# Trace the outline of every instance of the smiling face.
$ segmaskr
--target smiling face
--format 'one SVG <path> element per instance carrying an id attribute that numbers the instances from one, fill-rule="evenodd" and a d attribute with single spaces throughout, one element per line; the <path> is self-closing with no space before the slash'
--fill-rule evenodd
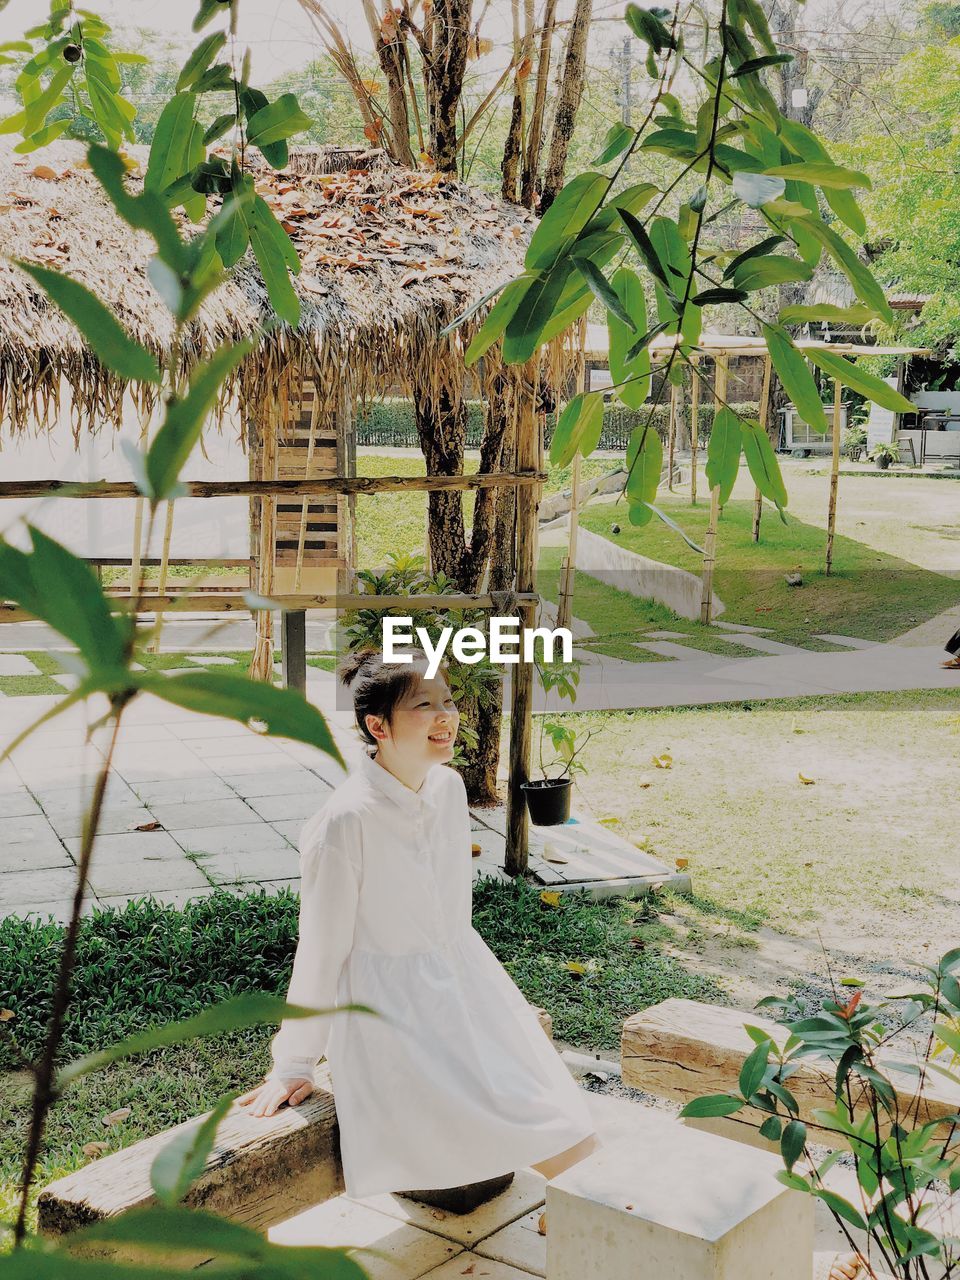
<path id="1" fill-rule="evenodd" d="M 371 715 L 366 718 L 367 726 L 377 741 L 379 754 L 386 764 L 400 766 L 403 775 L 425 774 L 432 764 L 448 762 L 452 759 L 459 722 L 459 714 L 445 679 L 440 674 L 429 680 L 424 676 L 424 663 L 415 664 L 416 682 L 393 709 L 388 722 Z"/>

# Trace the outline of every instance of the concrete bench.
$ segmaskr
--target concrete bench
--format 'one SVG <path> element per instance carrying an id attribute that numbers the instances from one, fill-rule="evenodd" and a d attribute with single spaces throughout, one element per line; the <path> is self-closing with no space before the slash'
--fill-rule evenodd
<path id="1" fill-rule="evenodd" d="M 255 1117 L 235 1102 L 220 1124 L 203 1172 L 183 1202 L 263 1231 L 305 1209 L 344 1193 L 338 1126 L 330 1072 L 325 1062 L 315 1070 L 315 1092 L 297 1107 L 282 1106 L 272 1117 Z M 108 1156 L 96 1160 L 44 1187 L 38 1199 L 39 1232 L 53 1237 L 155 1202 L 149 1171 L 158 1152 L 177 1134 L 201 1127 L 206 1114 L 142 1140 Z M 451 1211 L 461 1212 L 470 1199 L 461 1188 L 451 1189 Z M 552 1040 L 552 1020 L 546 1010 L 534 1009 L 546 1034 Z"/>
<path id="2" fill-rule="evenodd" d="M 621 1042 L 622 1083 L 683 1104 L 701 1095 L 737 1092 L 742 1063 L 755 1046 L 744 1029 L 745 1022 L 763 1029 L 781 1047 L 788 1033 L 772 1021 L 753 1014 L 682 999 L 670 999 L 629 1017 L 624 1023 Z M 800 1117 L 809 1126 L 811 1139 L 829 1146 L 840 1146 L 836 1135 L 815 1124 L 810 1110 L 832 1106 L 835 1068 L 827 1062 L 820 1069 L 815 1058 L 806 1058 L 787 1086 L 800 1107 Z M 775 1148 L 757 1132 L 767 1113 L 746 1106 L 733 1116 L 686 1120 L 687 1125 L 766 1148 Z M 918 1124 L 960 1112 L 960 1087 L 937 1075 L 927 1080 L 919 1097 Z M 917 1075 L 894 1070 L 893 1060 L 886 1065 L 902 1103 L 917 1099 Z"/>
<path id="3" fill-rule="evenodd" d="M 651 1110 L 631 1120 L 629 1137 L 604 1146 L 546 1184 L 547 1280 L 581 1280 L 593 1276 L 614 1280 L 810 1280 L 814 1240 L 814 1198 L 784 1187 L 774 1176 L 782 1161 L 772 1154 L 686 1127 L 674 1118 Z"/>

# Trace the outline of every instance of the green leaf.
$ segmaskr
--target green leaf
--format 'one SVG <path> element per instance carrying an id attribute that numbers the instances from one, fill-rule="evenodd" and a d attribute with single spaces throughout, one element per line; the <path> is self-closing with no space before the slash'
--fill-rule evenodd
<path id="1" fill-rule="evenodd" d="M 161 372 L 156 358 L 126 333 L 111 311 L 86 287 L 59 272 L 18 259 L 15 264 L 33 278 L 51 299 L 75 325 L 97 358 L 116 374 L 125 379 L 156 383 L 161 380 Z"/>
<path id="2" fill-rule="evenodd" d="M 836 1216 L 863 1231 L 867 1231 L 867 1225 L 860 1212 L 848 1201 L 834 1192 L 821 1188 L 812 1188 L 812 1194 L 821 1199 Z"/>
<path id="3" fill-rule="evenodd" d="M 770 1141 L 779 1142 L 782 1130 L 782 1121 L 776 1116 L 768 1116 L 761 1125 L 759 1131 L 760 1135 Z"/>
<path id="4" fill-rule="evenodd" d="M 787 505 L 788 497 L 777 458 L 767 433 L 759 422 L 752 420 L 742 420 L 740 426 L 743 452 L 756 487 L 764 497 L 775 504 L 782 514 Z"/>
<path id="5" fill-rule="evenodd" d="M 577 176 L 565 185 L 536 228 L 527 249 L 524 261 L 525 268 L 530 271 L 545 271 L 551 269 L 568 250 L 595 213 L 609 185 L 609 178 L 592 172 L 586 172 Z"/>
<path id="6" fill-rule="evenodd" d="M 823 405 L 813 377 L 802 355 L 782 328 L 778 325 L 764 325 L 763 330 L 772 362 L 801 419 L 820 434 L 827 432 L 827 423 Z"/>
<path id="7" fill-rule="evenodd" d="M 277 221 L 268 205 L 258 195 L 247 216 L 250 243 L 268 291 L 271 303 L 279 318 L 295 328 L 299 323 L 301 314 L 300 302 L 289 278 L 288 267 L 298 273 L 300 269 L 299 259 L 286 233 Z"/>
<path id="8" fill-rule="evenodd" d="M 622 305 L 617 294 L 599 268 L 588 258 L 572 255 L 571 259 L 576 268 L 584 278 L 596 298 L 603 304 L 605 308 L 627 326 L 631 324 L 630 315 Z"/>
<path id="9" fill-rule="evenodd" d="M 871 189 L 872 183 L 867 174 L 827 162 L 800 162 L 776 166 L 766 170 L 768 175 L 808 182 L 822 188 L 848 189 L 857 187 Z"/>
<path id="10" fill-rule="evenodd" d="M 144 184 L 144 190 L 162 193 L 187 171 L 186 156 L 191 137 L 197 99 L 195 94 L 188 92 L 178 93 L 167 102 L 159 117 L 152 142 Z"/>
<path id="11" fill-rule="evenodd" d="M 88 148 L 87 157 L 93 172 L 105 190 L 120 217 L 132 227 L 145 230 L 156 240 L 161 259 L 174 271 L 179 274 L 186 270 L 187 254 L 169 210 L 157 194 L 146 190 L 139 196 L 131 196 L 124 184 L 124 165 L 117 153 L 109 148 L 94 144 Z"/>
<path id="12" fill-rule="evenodd" d="M 738 288 L 751 291 L 786 283 L 809 280 L 813 270 L 800 260 L 779 255 L 772 254 L 765 257 L 759 257 L 743 263 L 735 270 L 733 277 L 734 283 Z"/>
<path id="13" fill-rule="evenodd" d="M 578 451 L 586 458 L 598 445 L 603 423 L 603 398 L 601 393 L 578 394 L 571 399 L 559 417 L 551 443 L 550 460 L 553 465 L 563 467 L 568 466 Z"/>
<path id="14" fill-rule="evenodd" d="M 301 110 L 295 94 L 286 92 L 273 102 L 269 102 L 247 120 L 247 140 L 262 150 L 272 144 L 282 141 L 311 127 L 313 120 Z"/>
<path id="15" fill-rule="evenodd" d="M 704 548 L 698 544 L 673 520 L 651 501 L 644 505 L 651 514 L 658 518 L 684 541 L 698 556 L 702 557 L 706 554 Z M 635 508 L 631 507 L 630 512 L 630 518 L 633 523 L 641 523 L 633 520 L 633 512 Z"/>
<path id="16" fill-rule="evenodd" d="M 874 310 L 864 304 L 858 304 L 848 307 L 843 307 L 832 304 L 790 305 L 781 310 L 779 320 L 781 324 L 801 324 L 809 322 L 832 321 L 839 324 L 865 324 L 878 317 Z"/>
<path id="17" fill-rule="evenodd" d="M 738 1086 L 743 1097 L 748 1100 L 755 1094 L 761 1083 L 766 1072 L 772 1041 L 768 1039 L 755 1047 L 748 1055 L 742 1065 L 739 1075 Z M 739 452 L 739 443 L 737 447 Z"/>
<path id="18" fill-rule="evenodd" d="M 205 132 L 203 136 L 204 144 L 208 146 L 226 133 L 228 129 L 234 125 L 236 118 L 235 113 L 231 112 L 218 116 Z"/>
<path id="19" fill-rule="evenodd" d="M 600 154 L 591 163 L 597 166 L 604 165 L 623 153 L 635 139 L 636 131 L 619 122 L 615 122 L 610 128 L 605 136 Z"/>
<path id="20" fill-rule="evenodd" d="M 234 1091 L 221 1096 L 199 1126 L 179 1129 L 154 1158 L 150 1167 L 150 1183 L 161 1204 L 172 1207 L 178 1203 L 204 1171 L 207 1159 L 213 1147 L 219 1125 L 241 1091 Z"/>
<path id="21" fill-rule="evenodd" d="M 644 349 L 629 359 L 628 353 L 636 341 L 636 334 L 644 334 L 647 325 L 645 296 L 642 283 L 636 273 L 625 267 L 617 271 L 610 283 L 630 321 L 629 326 L 613 312 L 608 310 L 607 321 L 609 340 L 609 369 L 619 399 L 629 408 L 638 409 L 649 396 L 651 365 L 649 350 Z"/>
<path id="22" fill-rule="evenodd" d="M 709 437 L 705 472 L 707 481 L 711 489 L 719 485 L 720 491 L 719 500 L 721 506 L 725 505 L 731 495 L 738 473 L 741 450 L 741 427 L 736 414 L 725 405 L 717 409 Z M 759 1046 L 750 1056 L 755 1057 L 759 1050 Z"/>
<path id="23" fill-rule="evenodd" d="M 702 324 L 702 313 L 698 305 L 689 299 L 683 309 L 682 319 L 677 319 L 681 306 L 681 299 L 675 295 L 686 289 L 691 272 L 691 258 L 689 248 L 683 239 L 675 222 L 668 218 L 660 217 L 653 220 L 650 229 L 650 238 L 671 282 L 668 290 L 655 285 L 659 319 L 668 321 L 667 334 L 679 333 L 685 344 L 695 345 L 699 340 Z M 679 375 L 681 370 L 678 364 L 677 369 Z"/>
<path id="24" fill-rule="evenodd" d="M 663 445 L 658 433 L 649 420 L 633 429 L 628 443 L 626 462 L 628 473 L 624 491 L 632 509 L 636 504 L 651 504 L 655 501 L 663 467 Z M 653 515 L 649 511 L 647 519 Z"/>
<path id="25" fill-rule="evenodd" d="M 806 1139 L 806 1125 L 798 1120 L 790 1120 L 785 1127 L 780 1140 L 781 1154 L 788 1171 L 792 1172 L 793 1166 L 802 1153 Z"/>
<path id="26" fill-rule="evenodd" d="M 643 224 L 628 209 L 620 209 L 620 217 L 629 236 L 641 258 L 654 278 L 669 291 L 673 291 L 675 282 L 668 279 L 665 268 Z"/>
<path id="27" fill-rule="evenodd" d="M 29 103 L 25 104 L 23 126 L 23 133 L 28 136 L 33 135 L 44 123 L 48 114 L 61 100 L 63 92 L 73 75 L 75 66 L 68 64 L 56 72 L 43 92 Z"/>
<path id="28" fill-rule="evenodd" d="M 154 504 L 171 496 L 177 484 L 180 472 L 200 436 L 206 419 L 225 379 L 253 347 L 253 340 L 247 340 L 239 344 L 222 346 L 192 375 L 187 395 L 168 403 L 163 422 L 147 453 L 145 466 L 148 488 L 146 495 Z"/>
<path id="29" fill-rule="evenodd" d="M 23 154 L 28 153 L 48 145 L 68 129 L 73 122 L 70 118 L 64 118 L 46 126 L 14 146 L 14 152 Z"/>
<path id="30" fill-rule="evenodd" d="M 811 1193 L 812 1189 L 809 1183 L 803 1178 L 796 1174 L 783 1170 L 777 1170 L 774 1175 L 777 1180 L 787 1187 L 791 1189 L 806 1193 Z"/>
<path id="31" fill-rule="evenodd" d="M 226 42 L 226 32 L 218 31 L 207 36 L 192 52 L 180 73 L 174 91 L 179 93 L 193 85 L 210 65 L 217 54 Z"/>
<path id="32" fill-rule="evenodd" d="M 854 363 L 835 353 L 811 348 L 808 357 L 826 373 L 884 408 L 901 413 L 913 412 L 915 407 L 893 387 L 875 375 L 859 367 Z"/>
<path id="33" fill-rule="evenodd" d="M 853 249 L 831 228 L 818 219 L 811 218 L 802 223 L 805 231 L 818 240 L 832 256 L 849 280 L 861 301 L 871 307 L 888 323 L 893 323 L 893 314 L 882 288 L 870 271 L 858 258 Z"/>
<path id="34" fill-rule="evenodd" d="M 793 55 L 789 54 L 777 53 L 779 54 L 771 54 L 749 59 L 739 65 L 730 74 L 733 79 L 748 75 L 755 74 L 763 69 L 779 65 L 787 64 L 794 61 Z"/>
<path id="35" fill-rule="evenodd" d="M 28 554 L 0 540 L 0 598 L 14 602 L 75 645 L 90 671 L 114 670 L 124 665 L 124 639 L 126 627 L 113 618 L 93 569 L 83 560 L 33 526 L 28 526 L 33 549 Z"/>
<path id="36" fill-rule="evenodd" d="M 699 1097 L 684 1105 L 679 1114 L 680 1118 L 699 1118 L 718 1117 L 730 1115 L 741 1109 L 745 1103 L 742 1098 L 727 1094 L 718 1094 Z"/>
<path id="37" fill-rule="evenodd" d="M 148 672 L 133 673 L 138 687 L 176 705 L 202 714 L 222 716 L 249 726 L 257 724 L 266 735 L 292 739 L 315 747 L 342 764 L 342 759 L 326 721 L 320 712 L 299 693 L 292 689 L 276 687 L 240 676 L 213 671 L 203 671 L 170 677 Z"/>
<path id="38" fill-rule="evenodd" d="M 628 4 L 625 17 L 628 25 L 636 36 L 650 46 L 653 53 L 658 54 L 665 49 L 675 48 L 675 40 L 656 12 L 651 9 L 643 8 L 636 4 Z"/>
<path id="39" fill-rule="evenodd" d="M 573 267 L 569 258 L 560 258 L 549 271 L 533 277 L 525 289 L 513 314 L 506 325 L 503 346 L 503 359 L 506 364 L 522 363 L 531 358 L 542 341 L 542 331 L 559 303 Z"/>
<path id="40" fill-rule="evenodd" d="M 766 15 L 758 0 L 737 0 L 738 6 L 761 46 L 771 55 L 775 55 L 777 50 L 771 35 Z"/>
<path id="41" fill-rule="evenodd" d="M 731 277 L 741 265 L 754 258 L 766 255 L 783 242 L 785 237 L 781 235 L 772 235 L 749 247 L 734 257 L 729 263 L 723 273 L 723 280 Z"/>
<path id="42" fill-rule="evenodd" d="M 752 208 L 758 208 L 780 198 L 784 195 L 786 185 L 783 178 L 767 174 L 744 171 L 735 172 L 732 180 L 734 192 L 742 202 Z"/>
<path id="43" fill-rule="evenodd" d="M 482 326 L 470 343 L 465 353 L 464 360 L 467 369 L 477 362 L 502 336 L 508 323 L 516 311 L 523 296 L 531 282 L 538 277 L 524 275 L 510 282 L 503 290 L 497 302 L 488 314 Z"/>
<path id="44" fill-rule="evenodd" d="M 85 1055 L 65 1065 L 57 1074 L 57 1088 L 61 1089 L 75 1080 L 93 1071 L 100 1070 L 116 1061 L 161 1047 L 187 1042 L 197 1037 L 215 1035 L 242 1028 L 314 1016 L 321 1013 L 335 1013 L 332 1009 L 311 1008 L 287 1003 L 279 997 L 260 992 L 234 997 L 181 1021 L 159 1025 L 125 1038 L 104 1049 Z M 240 676 L 219 677 L 237 682 L 258 684 L 259 689 L 277 694 L 289 694 L 303 703 L 303 699 L 291 690 L 276 689 L 258 682 L 247 682 Z M 348 1008 L 373 1012 L 363 1005 L 337 1006 L 338 1011 Z M 162 684 L 165 677 L 149 676 L 153 683 Z M 184 677 L 171 677 L 165 683 L 182 682 Z M 134 673 L 141 679 L 148 673 Z M 310 709 L 318 718 L 320 712 Z M 212 675 L 216 673 L 204 672 L 197 674 Z"/>
<path id="45" fill-rule="evenodd" d="M 739 303 L 745 300 L 749 296 L 744 290 L 726 287 L 715 287 L 699 292 L 692 300 L 693 304 L 699 307 L 711 305 L 732 304 Z"/>

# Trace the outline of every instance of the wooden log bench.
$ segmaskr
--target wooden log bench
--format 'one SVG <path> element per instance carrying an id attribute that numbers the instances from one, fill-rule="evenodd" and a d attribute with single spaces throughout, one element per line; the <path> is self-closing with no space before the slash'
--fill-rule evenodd
<path id="1" fill-rule="evenodd" d="M 216 1139 L 203 1172 L 182 1203 L 264 1231 L 307 1208 L 344 1193 L 337 1118 L 331 1078 L 325 1062 L 315 1070 L 315 1091 L 306 1101 L 292 1108 L 284 1104 L 272 1117 L 253 1117 L 235 1101 L 218 1127 Z M 89 1224 L 156 1202 L 150 1179 L 150 1168 L 159 1151 L 177 1134 L 201 1127 L 206 1114 L 142 1140 L 108 1156 L 97 1159 L 44 1187 L 38 1199 L 38 1230 L 53 1238 Z M 451 1212 L 463 1212 L 470 1199 L 463 1188 L 451 1189 Z M 546 1010 L 534 1009 L 546 1034 L 553 1039 L 552 1020 Z"/>
<path id="2" fill-rule="evenodd" d="M 742 1063 L 755 1046 L 744 1029 L 745 1022 L 762 1029 L 781 1047 L 789 1034 L 774 1022 L 753 1014 L 683 999 L 668 999 L 626 1019 L 620 1045 L 623 1084 L 684 1104 L 699 1096 L 737 1091 Z M 835 1069 L 828 1061 L 821 1068 L 816 1058 L 806 1058 L 788 1085 L 800 1108 L 800 1117 L 809 1127 L 811 1140 L 833 1148 L 841 1145 L 838 1136 L 816 1124 L 811 1115 L 812 1109 L 832 1107 Z M 732 1116 L 685 1120 L 690 1126 L 765 1148 L 776 1148 L 758 1133 L 767 1113 L 746 1106 Z M 960 1087 L 931 1072 L 918 1098 L 917 1124 L 960 1113 Z M 917 1098 L 917 1075 L 897 1070 L 895 1055 L 884 1063 L 902 1106 Z"/>

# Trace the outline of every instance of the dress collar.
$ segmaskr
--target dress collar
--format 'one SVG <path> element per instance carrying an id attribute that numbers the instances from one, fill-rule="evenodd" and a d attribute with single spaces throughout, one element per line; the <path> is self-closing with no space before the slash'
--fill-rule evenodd
<path id="1" fill-rule="evenodd" d="M 364 752 L 361 758 L 361 770 L 372 785 L 408 812 L 415 812 L 424 807 L 436 807 L 436 787 L 435 766 L 429 770 L 419 791 L 415 792 L 381 765 L 370 755 Z"/>

